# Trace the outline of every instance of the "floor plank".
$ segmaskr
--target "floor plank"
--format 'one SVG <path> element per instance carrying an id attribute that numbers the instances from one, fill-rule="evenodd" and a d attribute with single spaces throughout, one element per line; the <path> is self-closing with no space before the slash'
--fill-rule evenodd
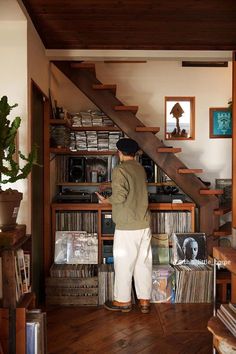
<path id="1" fill-rule="evenodd" d="M 110 312 L 101 307 L 51 307 L 47 309 L 48 337 L 48 354 L 102 354 L 110 353 L 129 354 L 138 353 L 149 354 L 153 353 L 164 354 L 208 354 L 212 353 L 212 337 L 207 328 L 207 323 L 212 314 L 212 306 L 208 304 L 152 304 L 150 314 L 142 314 L 136 306 L 130 313 L 124 313 Z"/>

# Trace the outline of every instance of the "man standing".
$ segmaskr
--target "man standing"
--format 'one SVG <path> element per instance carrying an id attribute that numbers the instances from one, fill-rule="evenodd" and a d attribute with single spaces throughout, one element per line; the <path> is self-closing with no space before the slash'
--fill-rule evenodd
<path id="1" fill-rule="evenodd" d="M 105 309 L 116 311 L 128 312 L 132 309 L 131 298 L 132 276 L 134 276 L 135 287 L 140 307 L 142 313 L 148 313 L 150 308 L 150 300 L 152 281 L 152 264 L 150 218 L 150 214 L 148 210 L 148 195 L 146 181 L 146 174 L 144 168 L 135 159 L 135 155 L 139 148 L 137 143 L 133 140 L 128 138 L 122 138 L 117 143 L 118 152 L 120 163 L 112 172 L 112 195 L 108 198 L 103 197 L 100 193 L 96 193 L 101 203 L 112 203 L 112 216 L 113 220 L 116 225 L 114 237 L 113 251 L 115 275 L 114 292 L 114 302 L 105 302 Z"/>

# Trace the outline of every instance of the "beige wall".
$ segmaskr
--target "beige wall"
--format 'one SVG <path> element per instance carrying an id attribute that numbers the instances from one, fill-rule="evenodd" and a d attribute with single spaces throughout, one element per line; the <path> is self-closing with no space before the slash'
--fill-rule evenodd
<path id="1" fill-rule="evenodd" d="M 28 147 L 28 138 L 27 134 L 28 130 L 28 115 L 27 80 L 27 26 L 26 21 L 0 21 L 0 49 L 1 55 L 0 59 L 1 63 L 0 68 L 0 92 L 1 98 L 4 94 L 8 96 L 10 104 L 18 103 L 18 106 L 12 112 L 11 117 L 20 116 L 22 120 L 19 132 L 19 148 L 23 153 L 27 153 Z M 27 180 L 20 180 L 14 184 L 10 184 L 4 185 L 3 189 L 8 188 L 13 188 L 23 192 L 24 196 L 21 206 L 18 218 L 18 222 L 27 224 L 29 212 L 27 201 L 29 198 Z"/>
<path id="2" fill-rule="evenodd" d="M 0 25 L 0 50 L 1 54 L 0 61 L 0 74 L 1 78 L 0 83 L 0 96 L 7 95 L 9 99 L 10 104 L 18 103 L 18 107 L 13 110 L 11 117 L 20 116 L 22 120 L 19 132 L 19 148 L 26 155 L 30 150 L 30 136 L 31 128 L 30 105 L 30 94 L 31 78 L 47 95 L 49 82 L 48 60 L 46 57 L 44 48 L 41 41 L 30 20 L 27 18 L 16 0 L 4 0 L 1 2 Z M 31 232 L 31 191 L 30 176 L 25 180 L 20 180 L 13 184 L 4 185 L 4 189 L 9 188 L 14 188 L 22 192 L 24 196 L 21 205 L 17 221 L 27 225 L 27 232 Z"/>
<path id="3" fill-rule="evenodd" d="M 96 77 L 103 83 L 117 83 L 117 96 L 125 105 L 139 105 L 137 116 L 146 126 L 159 126 L 161 130 L 158 136 L 164 140 L 164 96 L 195 96 L 196 102 L 195 121 L 195 141 L 167 141 L 166 144 L 182 148 L 182 152 L 177 156 L 190 168 L 201 168 L 205 171 L 200 177 L 214 183 L 216 178 L 231 178 L 231 139 L 209 139 L 209 107 L 227 107 L 228 101 L 231 97 L 232 83 L 232 68 L 230 62 L 228 68 L 190 68 L 181 66 L 181 60 L 171 60 L 167 61 L 153 60 L 146 63 L 128 63 L 112 63 L 96 62 Z M 69 111 L 74 112 L 95 107 L 79 90 L 54 67 L 52 67 L 51 82 L 52 89 L 59 106 L 63 106 Z"/>

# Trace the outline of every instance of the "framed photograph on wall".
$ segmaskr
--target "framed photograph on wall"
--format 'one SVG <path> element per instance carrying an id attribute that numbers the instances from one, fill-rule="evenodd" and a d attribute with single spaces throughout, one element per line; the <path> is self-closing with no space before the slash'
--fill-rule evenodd
<path id="1" fill-rule="evenodd" d="M 210 138 L 228 138 L 232 137 L 232 115 L 231 111 L 227 108 L 210 108 L 209 112 L 210 114 Z"/>

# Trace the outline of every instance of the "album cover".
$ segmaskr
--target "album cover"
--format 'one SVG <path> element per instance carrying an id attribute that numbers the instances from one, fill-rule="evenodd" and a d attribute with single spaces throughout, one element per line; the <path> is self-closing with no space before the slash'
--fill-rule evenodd
<path id="1" fill-rule="evenodd" d="M 174 233 L 172 236 L 172 265 L 187 264 L 207 264 L 207 252 L 206 237 L 205 233 Z"/>

